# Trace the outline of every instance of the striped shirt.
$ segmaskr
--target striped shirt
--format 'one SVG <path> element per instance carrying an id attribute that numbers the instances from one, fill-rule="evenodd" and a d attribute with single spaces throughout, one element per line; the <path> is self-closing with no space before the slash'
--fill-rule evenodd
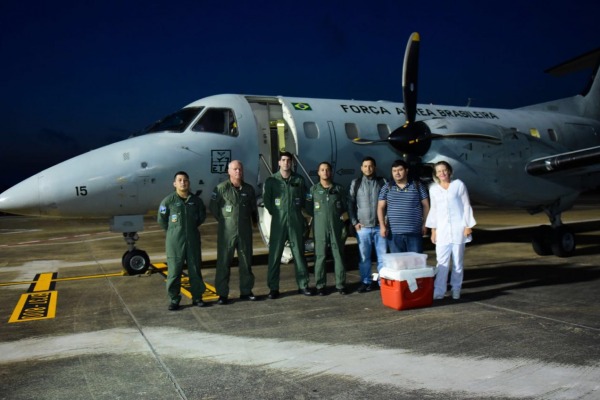
<path id="1" fill-rule="evenodd" d="M 390 181 L 383 186 L 379 194 L 378 200 L 386 201 L 387 215 L 392 235 L 403 234 L 421 234 L 423 225 L 423 209 L 421 201 L 428 198 L 428 192 L 423 184 L 416 184 L 412 181 L 408 182 L 406 186 L 402 190 L 394 181 Z"/>

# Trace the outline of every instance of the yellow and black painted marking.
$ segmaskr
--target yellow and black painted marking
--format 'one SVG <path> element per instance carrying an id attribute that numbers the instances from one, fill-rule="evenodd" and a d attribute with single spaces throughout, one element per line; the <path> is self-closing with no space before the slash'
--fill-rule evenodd
<path id="1" fill-rule="evenodd" d="M 33 320 L 50 319 L 55 317 L 56 311 L 58 293 L 55 288 L 57 273 L 44 273 L 36 275 L 28 290 L 28 292 L 22 295 L 9 320 L 9 323 L 29 321 Z"/>
<path id="2" fill-rule="evenodd" d="M 66 278 L 58 278 L 58 274 L 56 272 L 37 274 L 33 281 L 17 282 L 0 282 L 0 286 L 25 285 L 30 284 L 27 293 L 22 294 L 8 322 L 12 323 L 55 318 L 56 312 L 58 293 L 55 289 L 56 282 L 89 279 L 104 278 L 114 276 L 122 276 L 124 273 L 103 274 L 82 276 Z M 192 298 L 188 276 L 184 273 L 182 277 L 182 281 L 181 294 L 189 298 Z M 203 295 L 203 300 L 213 300 L 218 298 L 215 287 L 206 283 L 206 290 Z M 166 278 L 167 274 L 167 268 L 166 264 L 160 263 L 154 265 L 154 270 Z"/>
<path id="3" fill-rule="evenodd" d="M 55 318 L 58 293 L 55 288 L 57 282 L 87 279 L 103 278 L 111 276 L 122 276 L 122 273 L 90 275 L 84 276 L 65 278 L 58 278 L 56 273 L 42 273 L 36 275 L 33 281 L 19 282 L 0 282 L 0 286 L 24 285 L 29 284 L 28 292 L 22 295 L 8 322 L 10 323 L 46 319 Z"/>
<path id="4" fill-rule="evenodd" d="M 190 291 L 190 285 L 188 276 L 184 272 L 183 274 L 181 284 L 181 294 L 191 299 L 192 295 Z M 218 299 L 215 287 L 205 282 L 206 289 L 202 297 L 203 300 L 214 300 Z M 157 263 L 152 265 L 163 277 L 167 278 L 167 265 L 163 263 Z"/>

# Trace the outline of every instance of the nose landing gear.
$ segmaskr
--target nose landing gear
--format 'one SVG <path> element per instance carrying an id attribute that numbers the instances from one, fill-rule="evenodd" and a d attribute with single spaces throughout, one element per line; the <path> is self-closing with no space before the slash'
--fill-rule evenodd
<path id="1" fill-rule="evenodd" d="M 138 232 L 124 232 L 123 237 L 128 246 L 128 251 L 125 252 L 122 257 L 122 265 L 129 275 L 137 275 L 146 273 L 150 266 L 150 260 L 148 254 L 144 251 L 136 248 L 135 243 L 139 238 Z"/>

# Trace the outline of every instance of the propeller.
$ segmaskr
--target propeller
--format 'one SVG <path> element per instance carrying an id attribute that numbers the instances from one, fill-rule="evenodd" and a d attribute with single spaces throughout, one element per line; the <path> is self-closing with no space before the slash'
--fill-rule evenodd
<path id="1" fill-rule="evenodd" d="M 421 156 L 426 153 L 430 146 L 430 143 L 433 136 L 430 129 L 425 123 L 416 121 L 418 88 L 418 68 L 420 44 L 420 37 L 419 33 L 415 32 L 410 35 L 406 48 L 404 57 L 402 81 L 403 98 L 406 120 L 404 125 L 398 128 L 391 133 L 388 138 L 389 143 L 403 153 Z"/>
<path id="2" fill-rule="evenodd" d="M 497 144 L 501 142 L 496 136 L 479 133 L 462 133 L 438 134 L 431 131 L 430 124 L 425 121 L 416 121 L 418 86 L 418 67 L 420 43 L 420 33 L 414 32 L 410 36 L 407 44 L 403 63 L 402 86 L 406 120 L 403 126 L 396 129 L 385 139 L 373 140 L 358 138 L 353 139 L 355 144 L 367 145 L 379 143 L 389 143 L 395 148 L 406 155 L 414 156 L 418 158 L 423 155 L 429 150 L 432 139 L 442 138 L 453 139 L 475 139 L 482 140 Z M 473 122 L 466 125 L 473 125 Z"/>
<path id="3" fill-rule="evenodd" d="M 414 154 L 420 156 L 426 153 L 430 145 L 431 138 L 439 135 L 432 134 L 428 126 L 424 123 L 416 120 L 417 107 L 418 65 L 420 42 L 420 36 L 416 31 L 410 35 L 405 52 L 402 79 L 403 97 L 406 119 L 405 124 L 392 132 L 387 139 L 377 140 L 371 140 L 358 138 L 354 139 L 354 143 L 359 144 L 371 144 L 387 142 L 400 151 L 405 154 Z"/>

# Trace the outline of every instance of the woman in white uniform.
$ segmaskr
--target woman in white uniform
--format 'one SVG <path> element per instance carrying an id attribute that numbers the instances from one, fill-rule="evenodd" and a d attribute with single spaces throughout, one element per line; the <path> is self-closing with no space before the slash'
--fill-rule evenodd
<path id="1" fill-rule="evenodd" d="M 451 259 L 453 267 L 451 276 L 452 298 L 456 300 L 459 299 L 464 275 L 463 264 L 465 244 L 471 241 L 472 227 L 476 224 L 470 202 L 466 186 L 458 179 L 452 179 L 452 167 L 445 161 L 440 161 L 434 165 L 434 184 L 429 188 L 430 194 L 431 207 L 426 222 L 426 226 L 431 229 L 431 240 L 436 246 L 437 267 L 438 269 L 434 286 L 434 299 L 443 299 L 446 293 L 448 276 Z"/>

